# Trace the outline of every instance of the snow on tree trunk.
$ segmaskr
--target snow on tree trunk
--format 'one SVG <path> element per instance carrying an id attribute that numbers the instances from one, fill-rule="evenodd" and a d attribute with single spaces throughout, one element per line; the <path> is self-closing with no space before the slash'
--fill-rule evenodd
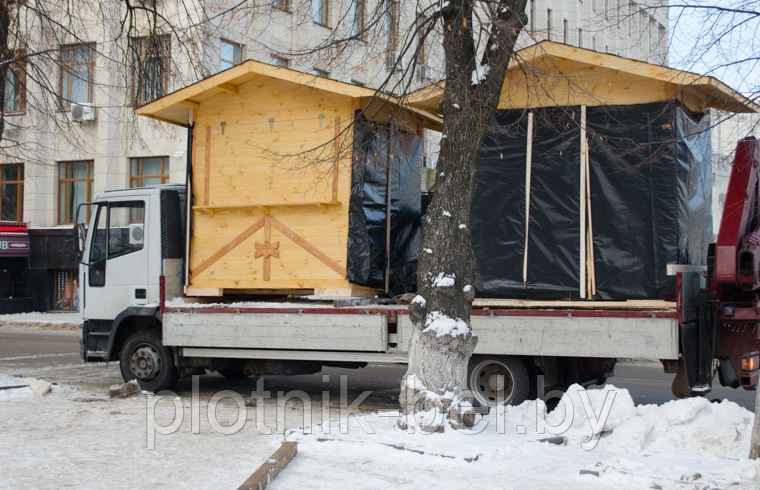
<path id="1" fill-rule="evenodd" d="M 422 231 L 418 272 L 418 294 L 408 309 L 414 328 L 409 350 L 409 367 L 401 385 L 399 426 L 404 429 L 412 427 L 425 431 L 442 431 L 446 420 L 455 427 L 471 426 L 475 421 L 467 393 L 467 367 L 478 339 L 471 330 L 470 313 L 473 299 L 476 264 L 470 235 L 470 211 L 477 180 L 477 160 L 480 147 L 498 105 L 504 78 L 520 29 L 528 22 L 524 12 L 527 1 L 503 1 L 489 7 L 491 24 L 473 29 L 473 2 L 466 0 L 442 1 L 443 45 L 447 62 L 446 84 L 441 105 L 444 121 L 434 193 Z M 475 37 L 488 40 L 480 62 Z"/>

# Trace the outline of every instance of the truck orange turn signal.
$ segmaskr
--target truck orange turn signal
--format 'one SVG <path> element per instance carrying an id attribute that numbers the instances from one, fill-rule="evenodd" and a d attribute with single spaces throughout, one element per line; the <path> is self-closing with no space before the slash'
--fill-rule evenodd
<path id="1" fill-rule="evenodd" d="M 746 354 L 742 357 L 741 362 L 741 369 L 744 371 L 753 371 L 757 370 L 760 365 L 760 356 L 756 353 L 752 353 L 750 354 Z"/>

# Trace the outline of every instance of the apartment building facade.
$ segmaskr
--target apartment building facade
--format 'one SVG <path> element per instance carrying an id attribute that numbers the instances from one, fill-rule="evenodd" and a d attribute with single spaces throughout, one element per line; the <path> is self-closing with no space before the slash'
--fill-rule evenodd
<path id="1" fill-rule="evenodd" d="M 77 265 L 71 231 L 79 205 L 107 190 L 186 181 L 187 132 L 166 124 L 135 118 L 134 108 L 248 59 L 396 93 L 439 79 L 445 63 L 434 38 L 420 44 L 414 26 L 420 5 L 392 0 L 290 0 L 264 0 L 240 3 L 226 0 L 144 1 L 145 9 L 128 10 L 120 0 L 84 1 L 73 13 L 59 0 L 39 0 L 16 3 L 12 15 L 14 31 L 8 43 L 15 55 L 8 72 L 2 118 L 4 128 L 0 156 L 0 313 L 57 309 L 70 311 L 78 307 Z M 530 24 L 519 40 L 520 47 L 547 39 L 658 63 L 667 61 L 667 4 L 654 8 L 619 0 L 530 0 L 528 10 Z M 427 152 L 435 154 L 435 141 L 430 140 Z"/>

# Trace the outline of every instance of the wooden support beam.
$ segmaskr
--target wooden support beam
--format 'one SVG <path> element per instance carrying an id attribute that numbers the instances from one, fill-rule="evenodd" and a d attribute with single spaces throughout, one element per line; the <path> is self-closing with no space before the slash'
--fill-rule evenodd
<path id="1" fill-rule="evenodd" d="M 209 205 L 210 180 L 210 171 L 211 149 L 211 127 L 206 125 L 206 140 L 204 174 L 204 196 L 203 201 L 204 205 Z"/>
<path id="2" fill-rule="evenodd" d="M 234 94 L 238 94 L 238 87 L 233 85 L 229 83 L 222 83 L 216 86 L 218 87 L 218 88 L 228 93 Z"/>
<path id="3" fill-rule="evenodd" d="M 272 216 L 271 221 L 272 226 L 309 253 L 343 277 L 346 277 L 346 269 L 335 261 L 330 257 L 303 238 L 301 237 L 285 226 Z"/>
<path id="4" fill-rule="evenodd" d="M 201 106 L 199 105 L 201 104 L 187 100 L 184 100 L 179 102 L 181 105 L 195 109 L 197 109 Z"/>
<path id="5" fill-rule="evenodd" d="M 263 490 L 287 465 L 297 454 L 297 442 L 293 441 L 283 442 L 281 447 L 244 482 L 237 490 Z"/>
<path id="6" fill-rule="evenodd" d="M 339 166 L 340 158 L 340 147 L 341 119 L 338 115 L 335 120 L 333 147 L 333 157 L 334 161 L 333 164 L 332 187 L 332 201 L 338 201 Z M 325 208 L 322 212 L 326 212 Z"/>
<path id="7" fill-rule="evenodd" d="M 247 239 L 264 226 L 265 220 L 262 218 L 224 246 L 219 249 L 206 260 L 192 270 L 191 275 L 195 277 L 212 265 L 219 259 Z"/>

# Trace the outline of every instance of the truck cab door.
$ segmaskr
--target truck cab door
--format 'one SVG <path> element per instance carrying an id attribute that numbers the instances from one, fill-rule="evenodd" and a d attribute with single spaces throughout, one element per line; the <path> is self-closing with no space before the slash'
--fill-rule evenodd
<path id="1" fill-rule="evenodd" d="M 89 234 L 88 246 L 85 250 L 80 271 L 81 286 L 84 290 L 82 312 L 84 318 L 91 319 L 112 320 L 128 306 L 148 303 L 149 254 L 148 241 L 145 232 L 149 224 L 149 217 L 146 211 L 147 197 L 130 196 L 129 200 L 116 200 L 97 206 L 93 211 Z"/>

